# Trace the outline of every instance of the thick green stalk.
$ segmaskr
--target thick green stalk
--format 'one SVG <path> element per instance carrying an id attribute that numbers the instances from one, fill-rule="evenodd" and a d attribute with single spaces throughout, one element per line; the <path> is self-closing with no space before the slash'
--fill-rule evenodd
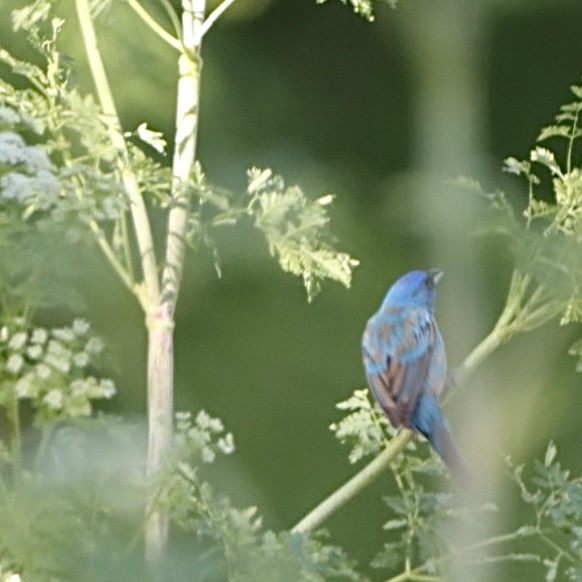
<path id="1" fill-rule="evenodd" d="M 198 122 L 202 29 L 205 12 L 205 0 L 182 0 L 182 53 L 179 58 L 179 77 L 177 95 L 176 129 L 172 173 L 172 203 L 168 218 L 165 259 L 162 275 L 162 288 L 159 300 L 151 311 L 148 320 L 148 394 L 149 440 L 147 466 L 148 475 L 153 476 L 160 471 L 173 439 L 173 340 L 174 316 L 183 269 L 190 203 L 190 182 L 195 161 L 196 139 Z M 154 561 L 161 557 L 168 541 L 169 515 L 161 509 L 153 507 L 149 511 L 145 535 L 145 547 L 147 560 Z"/>

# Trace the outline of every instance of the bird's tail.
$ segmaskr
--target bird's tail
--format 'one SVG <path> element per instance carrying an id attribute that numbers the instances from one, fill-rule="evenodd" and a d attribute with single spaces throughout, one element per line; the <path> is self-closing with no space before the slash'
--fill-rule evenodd
<path id="1" fill-rule="evenodd" d="M 454 441 L 448 426 L 446 422 L 436 424 L 430 434 L 425 435 L 450 471 L 457 483 L 463 487 L 468 486 L 472 480 L 471 473 L 461 452 Z"/>

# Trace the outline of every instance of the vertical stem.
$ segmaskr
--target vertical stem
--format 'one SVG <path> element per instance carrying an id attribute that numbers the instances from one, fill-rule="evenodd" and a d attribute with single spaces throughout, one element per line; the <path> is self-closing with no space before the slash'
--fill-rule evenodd
<path id="1" fill-rule="evenodd" d="M 190 190 L 189 185 L 195 160 L 196 140 L 198 121 L 200 77 L 200 52 L 206 0 L 182 0 L 182 35 L 183 49 L 179 59 L 175 145 L 173 160 L 172 203 L 168 218 L 165 260 L 162 275 L 161 297 L 148 316 L 148 393 L 149 437 L 147 467 L 148 475 L 153 476 L 161 469 L 167 452 L 171 446 L 173 433 L 173 338 L 174 316 L 183 268 L 190 202 Z M 166 511 L 153 507 L 149 513 L 145 535 L 146 558 L 151 561 L 159 559 L 163 553 L 167 543 L 169 527 L 169 517 Z"/>
<path id="2" fill-rule="evenodd" d="M 17 483 L 21 477 L 21 471 L 22 467 L 21 458 L 22 447 L 18 399 L 13 392 L 10 398 L 11 400 L 6 409 L 6 413 L 7 419 L 13 467 L 13 474 L 14 482 Z"/>
<path id="3" fill-rule="evenodd" d="M 205 0 L 182 0 L 183 10 L 182 20 L 183 34 L 183 51 L 179 58 L 179 77 L 177 95 L 176 129 L 172 172 L 173 176 L 172 189 L 172 203 L 168 220 L 166 252 L 162 280 L 162 303 L 167 305 L 169 315 L 173 317 L 182 274 L 190 201 L 190 192 L 189 185 L 195 160 L 196 138 L 198 123 L 199 97 L 201 64 L 200 54 L 205 7 Z"/>

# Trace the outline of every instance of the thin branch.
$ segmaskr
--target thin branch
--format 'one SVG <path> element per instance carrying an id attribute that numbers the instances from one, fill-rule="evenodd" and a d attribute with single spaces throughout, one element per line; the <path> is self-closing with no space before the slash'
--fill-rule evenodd
<path id="1" fill-rule="evenodd" d="M 91 219 L 89 226 L 101 251 L 115 272 L 129 291 L 135 294 L 137 298 L 141 301 L 141 297 L 136 291 L 133 267 L 130 254 L 126 252 L 125 259 L 125 266 L 119 259 L 108 240 L 105 233 L 96 219 Z M 79 200 L 84 200 L 83 182 L 78 180 L 75 183 L 75 192 Z M 78 163 L 78 159 L 74 162 L 68 152 L 63 152 L 63 161 L 66 166 L 70 168 L 74 163 Z M 123 234 L 124 238 L 124 248 L 129 244 L 127 234 L 127 229 L 126 227 Z M 120 217 L 122 224 L 126 225 L 125 212 Z M 63 137 L 62 130 L 59 134 Z"/>
<path id="2" fill-rule="evenodd" d="M 421 574 L 417 574 L 412 570 L 410 571 L 406 571 L 394 577 L 390 578 L 387 582 L 438 582 L 443 579 L 439 576 L 425 575 Z"/>
<path id="3" fill-rule="evenodd" d="M 129 152 L 121 129 L 121 125 L 98 46 L 95 30 L 90 11 L 89 0 L 75 0 L 77 13 L 87 56 L 102 110 L 108 121 L 109 137 L 118 154 L 118 163 L 122 181 L 129 199 L 132 218 L 141 259 L 144 279 L 148 302 L 157 302 L 159 295 L 159 287 L 156 262 L 151 228 L 147 212 L 137 179 L 129 167 Z"/>
<path id="4" fill-rule="evenodd" d="M 145 10 L 137 0 L 127 0 L 129 5 L 140 18 L 144 21 L 147 26 L 165 42 L 177 50 L 181 51 L 181 45 L 180 41 L 169 33 Z"/>
<path id="5" fill-rule="evenodd" d="M 182 33 L 181 22 L 169 0 L 159 0 L 165 10 L 171 22 L 175 32 L 177 38 L 180 38 Z"/>
<path id="6" fill-rule="evenodd" d="M 121 236 L 123 248 L 123 252 L 128 271 L 129 276 L 131 281 L 135 281 L 135 276 L 133 270 L 133 263 L 131 255 L 131 248 L 128 229 L 127 218 L 125 213 L 123 213 L 120 218 L 120 224 Z"/>
<path id="7" fill-rule="evenodd" d="M 132 277 L 118 259 L 106 238 L 104 232 L 95 220 L 91 220 L 89 225 L 94 235 L 98 245 L 112 267 L 126 287 L 133 293 L 135 293 L 135 286 Z"/>
<path id="8" fill-rule="evenodd" d="M 384 473 L 394 459 L 412 439 L 414 435 L 413 431 L 405 429 L 392 439 L 387 447 L 371 462 L 312 510 L 292 528 L 292 532 L 306 533 L 320 526 L 329 517 Z"/>
<path id="9" fill-rule="evenodd" d="M 236 0 L 223 0 L 211 13 L 205 20 L 203 24 L 201 34 L 204 36 L 208 31 L 222 15 Z"/>

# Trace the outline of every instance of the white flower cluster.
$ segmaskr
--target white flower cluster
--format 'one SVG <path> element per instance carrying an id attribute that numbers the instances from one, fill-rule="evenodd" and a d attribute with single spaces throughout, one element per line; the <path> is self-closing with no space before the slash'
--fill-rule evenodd
<path id="1" fill-rule="evenodd" d="M 0 99 L 0 201 L 22 207 L 24 219 L 34 215 L 53 226 L 57 223 L 67 223 L 64 232 L 67 241 L 76 242 L 85 234 L 87 225 L 95 221 L 116 221 L 127 208 L 126 196 L 120 186 L 115 172 L 105 173 L 92 163 L 81 161 L 56 169 L 42 145 L 29 145 L 18 132 L 20 127 L 39 132 L 38 122 L 28 116 L 1 105 Z M 77 196 L 80 186 L 85 194 L 81 197 Z"/>
<path id="2" fill-rule="evenodd" d="M 224 435 L 224 425 L 220 419 L 211 417 L 206 411 L 200 410 L 193 423 L 190 412 L 176 412 L 176 441 L 178 448 L 182 450 L 185 456 L 195 456 L 205 463 L 212 463 L 215 459 L 218 452 L 227 455 L 234 452 L 235 448 L 233 435 L 229 432 Z"/>
<path id="3" fill-rule="evenodd" d="M 40 147 L 27 145 L 19 134 L 13 131 L 0 131 L 0 167 L 11 169 L 0 177 L 0 196 L 6 200 L 13 200 L 23 203 L 28 203 L 34 198 L 37 206 L 47 208 L 57 200 L 61 187 L 59 181 L 51 171 L 51 163 L 46 153 Z"/>
<path id="4" fill-rule="evenodd" d="M 18 126 L 22 126 L 28 130 L 40 135 L 43 131 L 42 124 L 25 112 L 15 110 L 9 107 L 0 105 L 0 130 L 4 130 Z"/>
<path id="5" fill-rule="evenodd" d="M 88 369 L 104 348 L 103 342 L 97 337 L 90 335 L 90 325 L 85 321 L 77 318 L 70 327 L 48 329 L 39 327 L 31 328 L 21 319 L 14 319 L 0 329 L 0 357 L 4 362 L 4 374 L 14 381 L 5 384 L 13 387 L 14 395 L 20 399 L 30 399 L 38 412 L 40 420 L 68 417 L 89 416 L 92 411 L 91 400 L 112 398 L 116 391 L 114 382 L 109 379 L 99 379 L 88 373 Z"/>

